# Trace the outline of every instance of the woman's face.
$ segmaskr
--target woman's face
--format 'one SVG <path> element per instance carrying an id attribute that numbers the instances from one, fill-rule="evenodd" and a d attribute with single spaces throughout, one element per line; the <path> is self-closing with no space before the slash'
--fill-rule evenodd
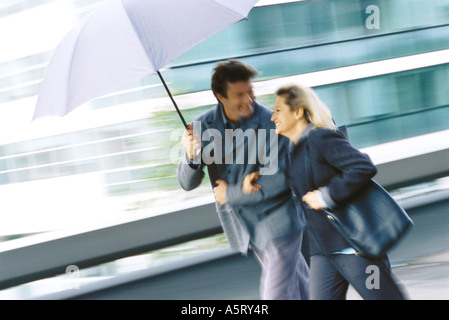
<path id="1" fill-rule="evenodd" d="M 279 95 L 274 104 L 274 112 L 270 120 L 275 123 L 276 127 L 276 133 L 289 137 L 294 136 L 298 122 L 298 112 L 294 111 L 291 111 L 290 107 L 285 103 L 285 96 Z"/>

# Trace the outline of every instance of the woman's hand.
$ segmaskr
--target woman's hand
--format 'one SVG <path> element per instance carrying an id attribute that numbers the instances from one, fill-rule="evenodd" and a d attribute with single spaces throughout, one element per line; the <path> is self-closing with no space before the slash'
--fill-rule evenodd
<path id="1" fill-rule="evenodd" d="M 219 179 L 216 182 L 217 186 L 213 189 L 214 193 L 214 196 L 217 202 L 221 205 L 223 205 L 227 203 L 226 196 L 226 189 L 228 185 L 226 181 Z"/>
<path id="2" fill-rule="evenodd" d="M 323 203 L 322 205 L 320 192 L 319 190 L 315 190 L 310 192 L 308 192 L 304 197 L 303 195 L 302 201 L 303 201 L 311 208 L 318 211 L 319 210 L 323 210 L 324 208 Z"/>
<path id="3" fill-rule="evenodd" d="M 259 192 L 262 186 L 255 183 L 258 178 L 260 177 L 260 173 L 258 172 L 252 172 L 246 176 L 242 184 L 242 190 L 244 194 L 249 194 Z"/>

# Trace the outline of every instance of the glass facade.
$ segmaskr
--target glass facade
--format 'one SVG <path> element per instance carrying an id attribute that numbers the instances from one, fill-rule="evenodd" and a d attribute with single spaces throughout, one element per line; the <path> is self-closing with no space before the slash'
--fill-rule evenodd
<path id="1" fill-rule="evenodd" d="M 316 0 L 288 3 L 254 8 L 248 18 L 230 27 L 200 44 L 171 63 L 163 74 L 173 93 L 178 95 L 209 90 L 212 69 L 218 61 L 230 58 L 240 59 L 258 69 L 259 73 L 255 81 L 275 79 L 296 75 L 357 65 L 449 49 L 449 0 L 420 1 L 416 0 L 379 0 L 375 1 L 353 0 Z M 74 129 L 23 139 L 11 137 L 4 130 L 0 150 L 0 192 L 34 190 L 45 193 L 41 186 L 52 185 L 48 192 L 70 185 L 72 194 L 65 195 L 75 202 L 84 202 L 85 184 L 97 192 L 93 195 L 103 198 L 101 204 L 80 206 L 78 210 L 94 210 L 79 216 L 81 220 L 97 215 L 100 221 L 123 214 L 128 215 L 138 211 L 211 194 L 207 178 L 198 190 L 188 193 L 181 191 L 176 179 L 176 169 L 179 156 L 182 127 L 175 110 L 167 109 L 139 115 L 131 119 L 124 110 L 121 121 L 105 119 L 85 127 L 74 125 Z M 327 84 L 315 88 L 322 99 L 331 109 L 337 123 L 347 125 L 351 140 L 357 148 L 449 129 L 449 64 L 439 64 L 371 77 Z M 55 47 L 7 60 L 0 60 L 0 116 L 7 120 L 13 109 L 25 103 L 32 108 L 47 65 Z M 106 113 L 115 107 L 125 105 L 130 108 L 145 101 L 167 96 L 156 75 L 151 75 L 135 83 L 129 84 L 116 92 L 88 103 L 88 111 Z M 6 222 L 0 232 L 0 238 L 9 239 L 21 234 L 46 231 L 70 226 L 72 220 L 63 218 L 66 208 L 48 204 L 53 198 L 41 196 L 45 201 L 37 203 L 33 208 L 44 219 L 50 219 L 52 209 L 62 216 L 57 224 L 48 223 L 34 228 L 9 228 L 9 220 L 28 221 L 22 206 L 0 204 L 0 214 Z M 62 8 L 54 1 L 4 1 L 0 6 L 0 28 L 16 15 L 39 9 Z M 75 22 L 79 21 L 103 1 L 73 0 L 66 3 L 66 13 Z M 368 5 L 376 5 L 379 10 L 379 29 L 369 29 L 366 24 L 371 14 L 366 12 Z M 211 106 L 200 105 L 181 111 L 188 122 Z M 259 96 L 260 102 L 271 108 L 274 97 L 273 93 Z M 109 203 L 101 213 L 97 211 L 103 203 Z M 115 208 L 117 212 L 108 214 L 109 207 Z M 58 11 L 51 11 L 48 16 L 58 15 Z"/>

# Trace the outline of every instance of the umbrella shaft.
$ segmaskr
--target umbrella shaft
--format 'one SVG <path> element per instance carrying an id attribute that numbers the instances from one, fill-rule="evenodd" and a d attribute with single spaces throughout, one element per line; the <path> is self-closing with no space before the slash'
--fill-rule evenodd
<path id="1" fill-rule="evenodd" d="M 157 73 L 167 92 L 174 105 L 174 106 L 186 129 L 188 128 L 188 126 L 184 118 L 175 101 L 167 85 L 166 84 L 164 79 L 159 71 L 157 71 Z"/>

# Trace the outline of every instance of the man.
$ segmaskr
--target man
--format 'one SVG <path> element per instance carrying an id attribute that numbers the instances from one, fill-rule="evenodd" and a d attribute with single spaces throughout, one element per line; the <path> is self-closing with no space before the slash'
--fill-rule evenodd
<path id="1" fill-rule="evenodd" d="M 309 299 L 308 280 L 308 267 L 301 252 L 302 234 L 304 226 L 303 213 L 295 205 L 285 172 L 287 158 L 288 142 L 284 137 L 276 135 L 274 125 L 270 120 L 272 111 L 254 102 L 252 79 L 257 73 L 255 69 L 237 60 L 230 60 L 217 64 L 212 77 L 212 90 L 218 101 L 217 105 L 198 116 L 184 133 L 182 139 L 184 157 L 178 168 L 178 181 L 183 189 L 189 191 L 199 186 L 204 176 L 203 168 L 207 166 L 209 177 L 214 191 L 217 212 L 231 248 L 246 254 L 249 249 L 253 250 L 262 267 L 260 294 L 262 299 Z M 246 186 L 250 191 L 242 192 L 242 185 Z"/>

